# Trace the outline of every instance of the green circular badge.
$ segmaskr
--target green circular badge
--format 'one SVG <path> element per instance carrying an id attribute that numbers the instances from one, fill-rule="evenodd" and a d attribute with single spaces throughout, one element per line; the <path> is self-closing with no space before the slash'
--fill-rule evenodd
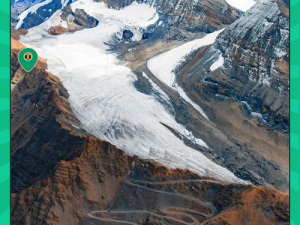
<path id="1" fill-rule="evenodd" d="M 38 56 L 35 50 L 30 48 L 26 48 L 22 50 L 21 50 L 18 56 L 19 62 L 20 64 L 26 72 L 30 72 L 35 66 L 38 60 Z"/>

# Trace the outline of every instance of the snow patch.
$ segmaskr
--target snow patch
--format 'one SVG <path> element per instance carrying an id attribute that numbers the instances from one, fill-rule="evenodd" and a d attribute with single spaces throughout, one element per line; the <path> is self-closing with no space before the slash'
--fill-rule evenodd
<path id="1" fill-rule="evenodd" d="M 68 28 L 68 25 L 66 21 L 61 21 L 61 26 L 64 28 Z"/>
<path id="2" fill-rule="evenodd" d="M 210 70 L 211 71 L 213 71 L 223 66 L 224 64 L 224 59 L 221 54 L 220 54 L 217 60 L 211 65 Z"/>
<path id="3" fill-rule="evenodd" d="M 228 4 L 244 12 L 251 8 L 256 2 L 255 0 L 226 0 Z"/>
<path id="4" fill-rule="evenodd" d="M 271 77 L 266 77 L 261 80 L 263 81 L 261 81 L 264 86 L 266 86 L 270 87 L 271 86 L 270 79 L 271 81 Z"/>

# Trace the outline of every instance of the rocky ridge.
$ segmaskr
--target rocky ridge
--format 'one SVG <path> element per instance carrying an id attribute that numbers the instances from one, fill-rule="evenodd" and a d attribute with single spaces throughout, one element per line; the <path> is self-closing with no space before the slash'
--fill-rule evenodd
<path id="1" fill-rule="evenodd" d="M 226 94 L 238 100 L 247 102 L 253 111 L 261 113 L 264 120 L 274 128 L 286 132 L 289 130 L 289 9 L 282 3 L 278 1 L 263 0 L 246 13 L 242 18 L 227 28 L 217 39 L 214 47 L 220 50 L 224 58 L 224 65 L 220 72 L 236 83 L 243 83 L 243 90 L 227 85 L 226 89 L 228 90 Z M 232 89 L 231 94 L 229 89 Z"/>
<path id="2" fill-rule="evenodd" d="M 259 2 L 234 23 L 226 28 L 217 38 L 215 44 L 197 50 L 190 54 L 186 59 L 176 70 L 177 80 L 193 101 L 198 103 L 210 116 L 211 121 L 232 141 L 242 149 L 235 157 L 235 161 L 245 162 L 244 169 L 256 164 L 255 173 L 260 174 L 266 179 L 272 179 L 271 183 L 281 190 L 288 191 L 289 137 L 288 131 L 289 125 L 289 31 L 288 23 L 289 19 L 289 11 L 286 5 L 282 2 L 270 0 L 265 0 Z M 216 150 L 218 155 L 221 155 L 225 162 L 229 163 L 231 156 L 222 151 Z M 221 58 L 223 62 L 218 68 L 212 69 L 212 65 Z M 247 161 L 241 160 L 239 154 L 243 154 Z M 282 170 L 282 175 L 271 175 Z M 280 182 L 279 177 L 283 178 Z"/>
<path id="3" fill-rule="evenodd" d="M 179 75 L 178 78 L 181 82 L 190 82 L 187 80 L 197 78 L 201 82 L 205 83 L 211 94 L 223 97 L 228 97 L 238 102 L 243 102 L 248 109 L 256 113 L 251 115 L 258 116 L 275 130 L 279 130 L 283 132 L 288 132 L 289 122 L 289 18 L 289 9 L 282 3 L 274 0 L 264 0 L 257 4 L 248 11 L 238 20 L 223 31 L 218 37 L 213 46 L 206 50 L 206 56 L 197 61 L 197 65 L 192 68 L 188 69 L 188 75 Z M 224 61 L 220 70 L 211 71 L 210 67 L 216 61 L 220 55 Z M 198 51 L 188 57 L 186 62 L 177 69 L 177 73 L 200 54 Z"/>
<path id="4" fill-rule="evenodd" d="M 175 0 L 169 1 L 139 0 L 138 3 L 145 3 L 155 7 L 160 16 L 160 19 L 157 24 L 149 27 L 145 33 L 151 33 L 155 32 L 155 36 L 160 36 L 160 35 L 169 40 L 182 40 L 191 39 L 203 36 L 203 34 L 212 32 L 220 29 L 232 23 L 241 16 L 242 12 L 232 7 L 225 2 L 227 1 L 217 0 L 211 0 L 207 1 L 201 0 L 193 1 L 189 0 L 179 1 Z M 52 0 L 48 3 L 39 7 L 34 13 L 29 13 L 24 19 L 22 25 L 17 28 L 27 29 L 41 24 L 49 18 L 57 11 L 72 3 L 71 1 Z M 104 2 L 110 7 L 120 9 L 129 5 L 135 1 L 133 0 L 105 0 Z M 158 23 L 163 23 L 160 29 L 156 30 L 156 27 Z M 18 21 L 15 15 L 12 19 Z"/>
<path id="5" fill-rule="evenodd" d="M 53 27 L 50 27 L 48 31 L 51 35 L 58 35 L 67 32 L 73 32 L 81 30 L 87 28 L 92 28 L 97 26 L 99 22 L 98 20 L 88 15 L 85 11 L 81 9 L 77 9 L 73 12 L 71 7 L 70 6 L 66 6 L 61 10 L 62 12 L 60 16 L 61 20 L 64 21 L 65 26 L 57 25 Z"/>

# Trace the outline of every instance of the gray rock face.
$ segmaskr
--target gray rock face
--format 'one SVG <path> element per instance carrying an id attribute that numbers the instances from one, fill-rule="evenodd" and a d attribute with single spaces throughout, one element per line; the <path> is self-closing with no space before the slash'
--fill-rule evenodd
<path id="1" fill-rule="evenodd" d="M 225 61 L 224 66 L 220 72 L 230 79 L 231 83 L 225 83 L 226 89 L 232 89 L 227 93 L 232 97 L 247 102 L 253 111 L 263 114 L 264 120 L 268 122 L 273 128 L 287 131 L 289 126 L 289 18 L 287 13 L 288 9 L 281 3 L 274 0 L 263 0 L 250 10 L 239 20 L 230 26 L 221 33 L 217 39 L 214 47 L 220 50 L 224 57 Z M 242 84 L 240 88 L 235 88 L 235 83 Z"/>
<path id="2" fill-rule="evenodd" d="M 66 6 L 62 9 L 62 13 L 61 18 L 66 21 L 67 21 L 69 17 L 69 21 L 71 16 L 72 20 L 72 22 L 79 26 L 83 27 L 84 28 L 92 28 L 98 25 L 99 21 L 93 17 L 89 16 L 83 9 L 76 9 L 75 12 L 73 12 L 70 6 Z"/>
<path id="3" fill-rule="evenodd" d="M 204 57 L 198 60 L 194 66 L 188 69 L 188 76 L 177 78 L 183 82 L 193 82 L 190 80 L 198 78 L 206 84 L 205 90 L 208 94 L 229 98 L 237 102 L 244 102 L 246 107 L 253 112 L 271 127 L 276 130 L 284 132 L 288 132 L 289 126 L 289 9 L 281 2 L 273 0 L 262 0 L 248 11 L 238 20 L 224 30 L 217 38 L 213 46 L 208 49 Z M 210 67 L 217 59 L 221 54 L 224 59 L 224 63 L 220 70 L 210 71 Z M 176 70 L 179 71 L 189 62 L 193 60 L 197 56 L 197 52 L 187 57 L 187 61 Z"/>
<path id="4" fill-rule="evenodd" d="M 228 138 L 231 143 L 237 144 L 228 151 L 221 148 L 216 151 L 225 163 L 227 168 L 233 168 L 234 173 L 238 176 L 248 179 L 257 184 L 253 177 L 260 177 L 276 188 L 284 191 L 288 191 L 288 183 L 289 137 L 288 132 L 289 126 L 289 10 L 283 2 L 271 0 L 262 0 L 253 7 L 234 23 L 226 28 L 217 38 L 214 44 L 195 51 L 186 57 L 186 61 L 176 69 L 178 83 L 188 94 L 193 101 L 197 103 L 204 109 L 211 120 Z M 225 59 L 222 67 L 212 71 L 211 66 L 221 56 Z M 194 135 L 198 132 L 193 130 Z"/>

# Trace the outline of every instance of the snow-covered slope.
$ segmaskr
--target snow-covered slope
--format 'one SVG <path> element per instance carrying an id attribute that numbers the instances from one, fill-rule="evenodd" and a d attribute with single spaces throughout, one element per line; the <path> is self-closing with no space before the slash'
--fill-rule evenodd
<path id="1" fill-rule="evenodd" d="M 226 0 L 228 4 L 229 4 L 234 7 L 240 10 L 245 12 L 246 11 L 249 9 L 256 3 L 255 0 Z"/>
<path id="2" fill-rule="evenodd" d="M 224 180 L 239 182 L 243 182 L 226 169 L 214 163 L 198 151 L 186 146 L 183 141 L 174 135 L 167 127 L 171 127 L 180 135 L 203 147 L 209 148 L 203 140 L 195 138 L 191 132 L 175 121 L 174 116 L 169 113 L 163 104 L 158 101 L 154 95 L 146 95 L 136 90 L 134 86 L 137 76 L 128 68 L 119 64 L 115 54 L 107 54 L 108 47 L 105 43 L 109 42 L 113 37 L 117 37 L 125 28 L 133 31 L 136 39 L 140 38 L 140 29 L 157 21 L 158 15 L 155 9 L 146 4 L 139 4 L 135 3 L 121 10 L 108 9 L 104 3 L 96 3 L 91 0 L 85 0 L 72 3 L 72 9 L 80 8 L 85 10 L 89 15 L 95 17 L 99 22 L 98 26 L 94 28 L 55 36 L 50 36 L 47 32 L 48 28 L 59 23 L 61 10 L 58 10 L 49 20 L 37 27 L 30 29 L 27 35 L 22 37 L 20 41 L 27 46 L 35 48 L 39 55 L 48 60 L 48 70 L 60 78 L 70 94 L 69 100 L 76 115 L 81 122 L 84 129 L 102 140 L 107 140 L 131 155 L 136 155 L 142 158 L 153 159 L 171 168 L 177 168 L 188 169 L 199 174 L 211 176 Z M 153 89 L 160 91 L 152 82 Z M 169 101 L 166 96 L 163 101 Z"/>
<path id="3" fill-rule="evenodd" d="M 212 33 L 207 35 L 203 38 L 192 41 L 184 44 L 178 47 L 167 52 L 161 54 L 152 58 L 148 61 L 147 65 L 150 71 L 159 79 L 174 90 L 179 93 L 179 94 L 184 100 L 188 102 L 197 110 L 207 119 L 208 119 L 207 115 L 204 112 L 199 106 L 190 99 L 180 86 L 177 85 L 174 71 L 176 67 L 180 65 L 180 64 L 184 59 L 184 57 L 193 51 L 205 46 L 213 44 L 218 35 L 222 30 Z"/>
<path id="4" fill-rule="evenodd" d="M 175 79 L 175 75 L 173 71 L 180 63 L 184 58 L 187 55 L 193 51 L 198 49 L 204 46 L 213 44 L 215 40 L 218 35 L 222 30 L 207 35 L 203 38 L 194 40 L 195 41 L 188 42 L 176 48 L 169 51 L 156 56 L 149 60 L 147 64 L 149 69 L 162 81 L 166 84 L 171 87 L 174 85 Z"/>
<path id="5" fill-rule="evenodd" d="M 224 62 L 224 59 L 222 55 L 220 54 L 216 61 L 210 66 L 210 71 L 213 71 L 223 66 Z"/>

